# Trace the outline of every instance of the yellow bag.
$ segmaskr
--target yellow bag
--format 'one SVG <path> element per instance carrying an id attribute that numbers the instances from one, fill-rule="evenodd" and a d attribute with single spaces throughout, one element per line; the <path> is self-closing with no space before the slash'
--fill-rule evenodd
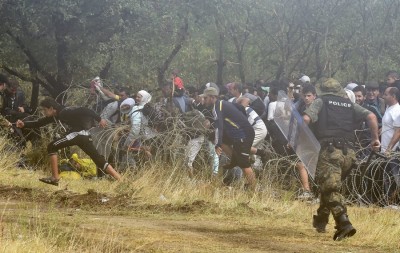
<path id="1" fill-rule="evenodd" d="M 73 164 L 76 170 L 84 177 L 93 177 L 97 176 L 97 167 L 93 160 L 89 159 L 80 159 L 76 153 L 74 153 L 71 157 L 71 159 L 77 164 Z"/>
<path id="2" fill-rule="evenodd" d="M 64 179 L 68 179 L 77 180 L 82 179 L 81 175 L 77 172 L 73 171 L 62 171 L 59 175 L 60 177 Z"/>

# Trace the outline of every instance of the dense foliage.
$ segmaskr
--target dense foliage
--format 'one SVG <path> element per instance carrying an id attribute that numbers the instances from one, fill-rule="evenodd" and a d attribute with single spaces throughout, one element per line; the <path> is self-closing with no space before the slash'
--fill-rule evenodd
<path id="1" fill-rule="evenodd" d="M 187 85 L 199 86 L 210 81 L 221 84 L 233 81 L 250 82 L 260 79 L 271 80 L 282 76 L 296 77 L 303 72 L 315 80 L 323 76 L 333 76 L 344 82 L 352 80 L 362 81 L 383 79 L 385 72 L 391 69 L 396 69 L 400 59 L 398 52 L 400 37 L 398 31 L 400 2 L 396 0 L 377 1 L 373 0 L 208 0 L 62 0 L 58 1 L 10 0 L 0 0 L 1 39 L 0 64 L 4 71 L 44 88 L 54 97 L 72 84 L 83 84 L 98 74 L 112 83 L 122 83 L 137 87 L 158 86 L 168 77 L 171 70 L 178 68 Z"/>

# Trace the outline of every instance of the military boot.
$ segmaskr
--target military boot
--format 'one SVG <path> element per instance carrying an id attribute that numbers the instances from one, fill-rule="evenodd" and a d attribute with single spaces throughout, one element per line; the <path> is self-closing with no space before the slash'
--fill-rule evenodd
<path id="1" fill-rule="evenodd" d="M 327 225 L 329 220 L 329 216 L 328 215 L 324 215 L 318 214 L 320 215 L 314 215 L 313 218 L 313 226 L 319 234 L 320 233 L 325 233 L 326 231 L 326 225 Z"/>
<path id="2" fill-rule="evenodd" d="M 315 230 L 319 233 L 325 233 L 326 231 L 326 226 L 328 223 L 329 219 L 330 211 L 326 206 L 323 205 L 319 207 L 317 211 L 317 215 L 314 215 L 313 218 L 313 227 L 317 229 Z"/>
<path id="3" fill-rule="evenodd" d="M 352 236 L 356 233 L 356 229 L 353 227 L 348 218 L 348 215 L 345 213 L 337 217 L 335 217 L 336 225 L 335 227 L 336 231 L 332 240 L 339 241 L 347 237 L 351 237 Z"/>

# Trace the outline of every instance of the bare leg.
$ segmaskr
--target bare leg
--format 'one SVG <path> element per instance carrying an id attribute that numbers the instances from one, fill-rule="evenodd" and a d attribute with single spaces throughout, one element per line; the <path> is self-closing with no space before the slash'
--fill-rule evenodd
<path id="1" fill-rule="evenodd" d="M 121 175 L 109 164 L 105 170 L 106 173 L 110 174 L 113 178 L 117 180 L 121 180 Z"/>
<path id="2" fill-rule="evenodd" d="M 59 180 L 60 176 L 59 177 L 58 162 L 58 155 L 56 154 L 51 154 L 50 157 L 50 164 L 52 172 L 52 177 L 57 180 Z"/>
<path id="3" fill-rule="evenodd" d="M 243 172 L 245 175 L 247 181 L 250 187 L 250 189 L 254 190 L 256 185 L 256 179 L 255 174 L 251 167 L 247 167 L 249 168 L 242 168 Z"/>
<path id="4" fill-rule="evenodd" d="M 298 162 L 296 165 L 296 169 L 298 170 L 300 178 L 300 181 L 304 190 L 306 191 L 310 191 L 310 188 L 308 178 L 308 174 L 303 163 L 302 162 Z"/>

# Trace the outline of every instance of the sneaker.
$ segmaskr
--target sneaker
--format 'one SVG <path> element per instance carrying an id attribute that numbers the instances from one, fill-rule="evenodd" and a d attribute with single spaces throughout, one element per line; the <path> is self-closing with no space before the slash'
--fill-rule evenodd
<path id="1" fill-rule="evenodd" d="M 314 199 L 314 195 L 311 192 L 307 191 L 303 191 L 303 192 L 299 194 L 296 198 L 297 200 L 304 201 L 309 201 Z"/>
<path id="2" fill-rule="evenodd" d="M 400 206 L 396 205 L 388 205 L 383 207 L 386 209 L 399 210 L 400 210 Z"/>
<path id="3" fill-rule="evenodd" d="M 250 155 L 249 160 L 250 164 L 254 164 L 256 160 L 256 159 L 254 155 Z"/>
<path id="4" fill-rule="evenodd" d="M 38 180 L 44 183 L 49 184 L 56 186 L 60 185 L 59 184 L 59 179 L 56 179 L 52 177 L 47 177 L 49 178 L 42 178 Z"/>

